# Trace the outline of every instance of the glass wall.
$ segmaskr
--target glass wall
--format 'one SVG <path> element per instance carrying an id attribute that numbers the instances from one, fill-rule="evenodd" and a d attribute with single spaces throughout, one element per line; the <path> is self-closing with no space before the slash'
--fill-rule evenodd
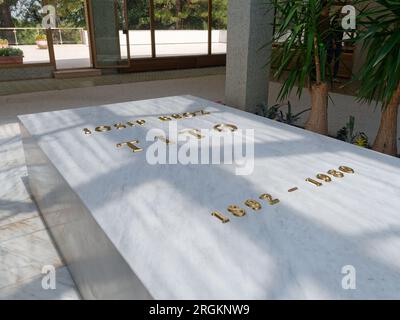
<path id="1" fill-rule="evenodd" d="M 12 58 L 0 57 L 0 64 L 14 64 L 55 63 L 58 69 L 91 67 L 90 40 L 94 40 L 92 46 L 96 67 L 128 66 L 128 58 L 144 58 L 217 54 L 226 53 L 227 0 L 59 0 L 43 0 L 43 3 L 55 6 L 56 27 L 52 29 L 52 39 L 47 39 L 47 31 L 41 26 L 46 13 L 41 12 L 42 0 L 0 0 L 0 56 L 12 56 Z M 92 35 L 88 34 L 86 17 L 88 12 L 92 29 Z M 50 61 L 53 51 L 55 60 Z M 53 41 L 53 46 L 48 45 Z M 208 16 L 211 11 L 212 17 Z"/>
<path id="2" fill-rule="evenodd" d="M 126 0 L 91 0 L 90 2 L 89 12 L 92 19 L 92 27 L 94 44 L 95 66 L 101 68 L 107 68 L 124 67 L 129 66 L 129 58 L 128 31 L 126 15 Z"/>
<path id="3" fill-rule="evenodd" d="M 212 11 L 212 54 L 226 54 L 227 46 L 227 4 L 228 0 L 213 0 Z"/>
<path id="4" fill-rule="evenodd" d="M 226 46 L 227 8 L 227 0 L 127 0 L 127 16 L 129 24 L 130 54 L 131 58 L 147 58 L 152 57 L 152 48 L 156 57 L 203 55 L 209 54 L 209 27 L 212 32 L 211 54 L 226 54 Z M 212 17 L 211 22 L 211 26 L 209 26 L 209 4 L 212 4 L 211 11 Z M 154 48 L 152 46 L 152 29 L 154 36 Z"/>
<path id="5" fill-rule="evenodd" d="M 0 66 L 11 64 L 25 64 L 50 63 L 49 53 L 47 43 L 46 31 L 41 27 L 42 15 L 40 14 L 41 6 L 41 1 L 23 0 L 18 0 L 10 1 L 2 0 L 0 4 Z"/>
<path id="6" fill-rule="evenodd" d="M 151 39 L 150 22 L 150 18 L 149 14 L 150 10 L 149 4 L 149 0 L 127 0 L 127 11 L 129 30 L 130 54 L 131 58 L 144 58 L 152 56 Z"/>
<path id="7" fill-rule="evenodd" d="M 129 64 L 128 58 L 130 57 L 130 48 L 128 39 L 129 33 L 128 23 L 127 16 L 127 0 L 114 0 L 115 7 L 117 18 L 117 31 L 119 43 L 120 57 L 121 61 L 120 62 L 121 65 Z"/>
<path id="8" fill-rule="evenodd" d="M 182 0 L 155 0 L 154 4 L 155 6 L 154 10 L 156 54 L 160 57 L 167 56 L 200 55 L 208 54 L 208 0 L 198 0 L 194 1 Z"/>
<path id="9" fill-rule="evenodd" d="M 52 29 L 53 42 L 54 46 L 54 51 L 57 69 L 86 68 L 91 67 L 90 50 L 89 45 L 89 38 L 87 28 L 85 8 L 85 0 L 47 0 L 47 3 L 54 6 L 56 10 L 56 28 Z"/>
<path id="10" fill-rule="evenodd" d="M 86 25 L 85 0 L 46 0 L 42 1 L 36 0 L 0 0 L 0 57 L 0 65 L 9 64 L 25 64 L 52 63 L 55 61 L 50 61 L 50 51 L 53 50 L 57 69 L 91 67 L 89 43 L 89 38 Z M 49 48 L 50 41 L 47 37 L 47 31 L 42 27 L 43 22 L 50 21 L 50 15 L 53 15 L 54 24 L 51 31 L 53 47 Z M 54 11 L 49 9 L 43 12 L 43 3 L 53 7 Z M 7 60 L 4 56 L 8 56 Z"/>

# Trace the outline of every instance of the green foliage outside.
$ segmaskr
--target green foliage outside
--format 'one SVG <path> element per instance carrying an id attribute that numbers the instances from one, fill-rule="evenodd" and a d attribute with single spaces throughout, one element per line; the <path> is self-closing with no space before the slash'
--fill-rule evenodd
<path id="1" fill-rule="evenodd" d="M 154 0 L 155 11 L 154 12 L 156 28 L 160 30 L 183 30 L 187 29 L 198 30 L 203 30 L 207 29 L 208 17 L 208 0 Z M 127 0 L 129 29 L 134 30 L 146 30 L 150 29 L 149 4 L 149 0 Z M 213 15 L 212 24 L 213 29 L 227 29 L 227 0 L 213 0 L 212 17 Z"/>
<path id="2" fill-rule="evenodd" d="M 182 0 L 178 1 L 174 0 L 155 0 L 155 11 L 154 13 L 155 17 L 156 29 L 176 30 L 193 29 L 197 29 L 206 30 L 208 22 L 208 1 L 204 0 L 194 0 L 190 1 L 186 0 Z"/>
<path id="3" fill-rule="evenodd" d="M 155 25 L 158 30 L 185 30 L 189 29 L 200 30 L 206 30 L 208 22 L 208 0 L 154 0 L 155 12 L 154 10 L 155 21 Z M 0 17 L 0 27 L 40 27 L 43 15 L 40 12 L 41 4 L 41 0 L 0 0 L 0 6 L 4 7 L 7 12 L 10 19 L 7 22 L 4 16 Z M 56 7 L 57 21 L 57 27 L 62 28 L 86 28 L 84 0 L 51 0 L 48 2 Z M 127 0 L 128 18 L 129 30 L 149 30 L 150 26 L 149 7 L 149 0 Z M 212 25 L 213 29 L 227 29 L 227 0 L 213 0 L 212 21 Z M 34 44 L 36 35 L 38 34 L 38 30 L 24 30 L 18 32 L 18 40 L 19 44 Z M 80 43 L 80 36 L 79 31 L 75 30 L 71 31 L 63 30 L 62 35 L 64 43 Z M 14 42 L 12 31 L 0 32 L 0 36 L 9 39 L 10 43 Z M 59 42 L 59 35 L 55 34 L 55 43 Z"/>
<path id="4" fill-rule="evenodd" d="M 38 34 L 37 36 L 36 34 L 35 40 L 38 41 L 43 41 L 47 40 L 47 39 L 46 35 L 42 34 Z"/>

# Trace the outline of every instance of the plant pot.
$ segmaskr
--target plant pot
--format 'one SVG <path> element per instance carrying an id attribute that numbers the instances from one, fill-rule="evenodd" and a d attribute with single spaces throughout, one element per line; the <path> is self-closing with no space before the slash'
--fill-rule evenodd
<path id="1" fill-rule="evenodd" d="M 39 40 L 35 42 L 37 43 L 36 44 L 39 49 L 47 49 L 48 47 L 47 40 Z"/>
<path id="2" fill-rule="evenodd" d="M 7 64 L 23 64 L 23 57 L 21 56 L 0 56 L 0 65 Z"/>

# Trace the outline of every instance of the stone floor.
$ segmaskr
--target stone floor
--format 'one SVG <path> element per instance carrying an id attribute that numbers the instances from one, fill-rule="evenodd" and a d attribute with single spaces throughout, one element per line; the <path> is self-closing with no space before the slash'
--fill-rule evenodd
<path id="1" fill-rule="evenodd" d="M 27 186 L 27 174 L 18 123 L 8 123 L 0 126 L 0 179 L 1 183 L 0 194 L 0 299 L 78 299 L 79 295 L 68 271 L 59 256 L 40 217 L 37 209 L 30 196 Z M 43 276 L 42 268 L 47 265 L 52 265 L 56 270 L 56 290 L 44 290 L 41 284 Z"/>
<path id="2" fill-rule="evenodd" d="M 213 100 L 222 100 L 224 96 L 224 74 L 192 78 L 188 78 L 158 81 L 138 82 L 104 86 L 92 86 L 80 88 L 9 95 L 0 97 L 0 260 L 0 299 L 79 299 L 79 294 L 76 289 L 67 268 L 60 258 L 39 215 L 38 211 L 30 196 L 27 181 L 27 174 L 17 118 L 18 114 L 30 113 L 111 103 L 116 102 L 185 94 L 191 94 Z M 46 265 L 53 265 L 56 269 L 56 290 L 44 290 L 41 285 L 43 277 L 42 268 Z"/>
<path id="3" fill-rule="evenodd" d="M 212 68 L 205 68 L 178 70 L 162 71 L 120 74 L 113 74 L 93 77 L 66 79 L 56 79 L 52 78 L 48 79 L 23 80 L 11 81 L 0 81 L 0 96 L 8 95 L 12 95 L 20 93 L 36 93 L 42 91 L 48 91 L 81 88 L 88 88 L 98 86 L 114 85 L 161 80 L 178 79 L 202 77 L 212 75 L 225 75 L 225 67 L 214 67 Z M 2 108 L 0 106 L 0 112 L 2 112 Z"/>

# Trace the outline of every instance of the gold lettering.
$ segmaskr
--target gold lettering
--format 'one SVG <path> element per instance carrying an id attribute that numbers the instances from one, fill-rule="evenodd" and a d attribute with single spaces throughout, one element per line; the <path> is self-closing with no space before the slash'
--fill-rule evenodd
<path id="1" fill-rule="evenodd" d="M 118 130 L 125 129 L 126 127 L 126 125 L 122 123 L 116 123 L 118 124 L 114 124 L 114 127 Z"/>
<path id="2" fill-rule="evenodd" d="M 201 139 L 205 137 L 202 135 L 201 134 L 200 130 L 196 129 L 184 129 L 186 130 L 182 130 L 179 134 L 183 135 L 185 134 L 189 134 L 197 138 L 197 139 Z"/>
<path id="3" fill-rule="evenodd" d="M 275 205 L 279 203 L 281 201 L 278 199 L 273 199 L 273 197 L 269 194 L 263 194 L 258 198 L 262 200 L 266 200 L 268 201 L 270 205 Z"/>
<path id="4" fill-rule="evenodd" d="M 173 142 L 167 138 L 162 136 L 158 136 L 155 138 L 166 143 L 167 144 L 172 144 Z"/>
<path id="5" fill-rule="evenodd" d="M 198 111 L 193 112 L 194 115 L 197 116 L 209 115 L 211 113 L 204 110 L 200 110 Z"/>
<path id="6" fill-rule="evenodd" d="M 158 118 L 160 119 L 160 120 L 164 122 L 173 120 L 169 117 L 165 116 L 162 116 Z"/>
<path id="7" fill-rule="evenodd" d="M 95 131 L 100 132 L 104 132 L 111 131 L 111 127 L 109 126 L 108 126 L 102 125 L 104 126 L 99 126 L 95 128 Z"/>
<path id="8" fill-rule="evenodd" d="M 212 216 L 213 216 L 217 218 L 223 223 L 224 223 L 224 224 L 229 222 L 230 220 L 230 219 L 224 216 L 224 215 L 217 211 L 213 211 L 215 212 L 212 212 Z"/>
<path id="9" fill-rule="evenodd" d="M 340 165 L 339 170 L 345 173 L 349 173 L 352 174 L 356 172 L 351 168 L 346 166 L 341 166 Z"/>
<path id="10" fill-rule="evenodd" d="M 337 178 L 343 178 L 344 176 L 344 174 L 343 173 L 332 169 L 333 170 L 329 170 L 328 173 L 329 174 Z"/>
<path id="11" fill-rule="evenodd" d="M 133 152 L 135 153 L 143 151 L 143 149 L 135 145 L 140 142 L 137 140 L 134 140 L 126 142 L 116 144 L 117 148 L 121 148 L 121 147 L 125 146 L 129 147 L 132 151 Z"/>
<path id="12" fill-rule="evenodd" d="M 306 181 L 318 187 L 322 186 L 323 184 L 313 179 L 309 178 L 307 178 Z"/>
<path id="13" fill-rule="evenodd" d="M 191 118 L 196 116 L 197 115 L 191 112 L 185 112 L 187 113 L 183 113 L 182 116 L 185 118 Z"/>
<path id="14" fill-rule="evenodd" d="M 235 216 L 238 217 L 244 217 L 246 215 L 246 211 L 243 209 L 242 209 L 235 205 L 231 205 L 226 209 Z"/>
<path id="15" fill-rule="evenodd" d="M 214 130 L 219 131 L 217 132 L 222 132 L 227 130 L 233 132 L 237 131 L 238 129 L 238 127 L 232 124 L 218 124 L 214 126 Z"/>
<path id="16" fill-rule="evenodd" d="M 261 204 L 255 200 L 249 199 L 250 200 L 246 200 L 245 205 L 254 210 L 257 211 L 261 210 L 262 208 Z"/>
<path id="17" fill-rule="evenodd" d="M 315 177 L 317 177 L 317 179 L 327 182 L 331 182 L 333 180 L 327 175 L 323 174 L 319 174 Z"/>

